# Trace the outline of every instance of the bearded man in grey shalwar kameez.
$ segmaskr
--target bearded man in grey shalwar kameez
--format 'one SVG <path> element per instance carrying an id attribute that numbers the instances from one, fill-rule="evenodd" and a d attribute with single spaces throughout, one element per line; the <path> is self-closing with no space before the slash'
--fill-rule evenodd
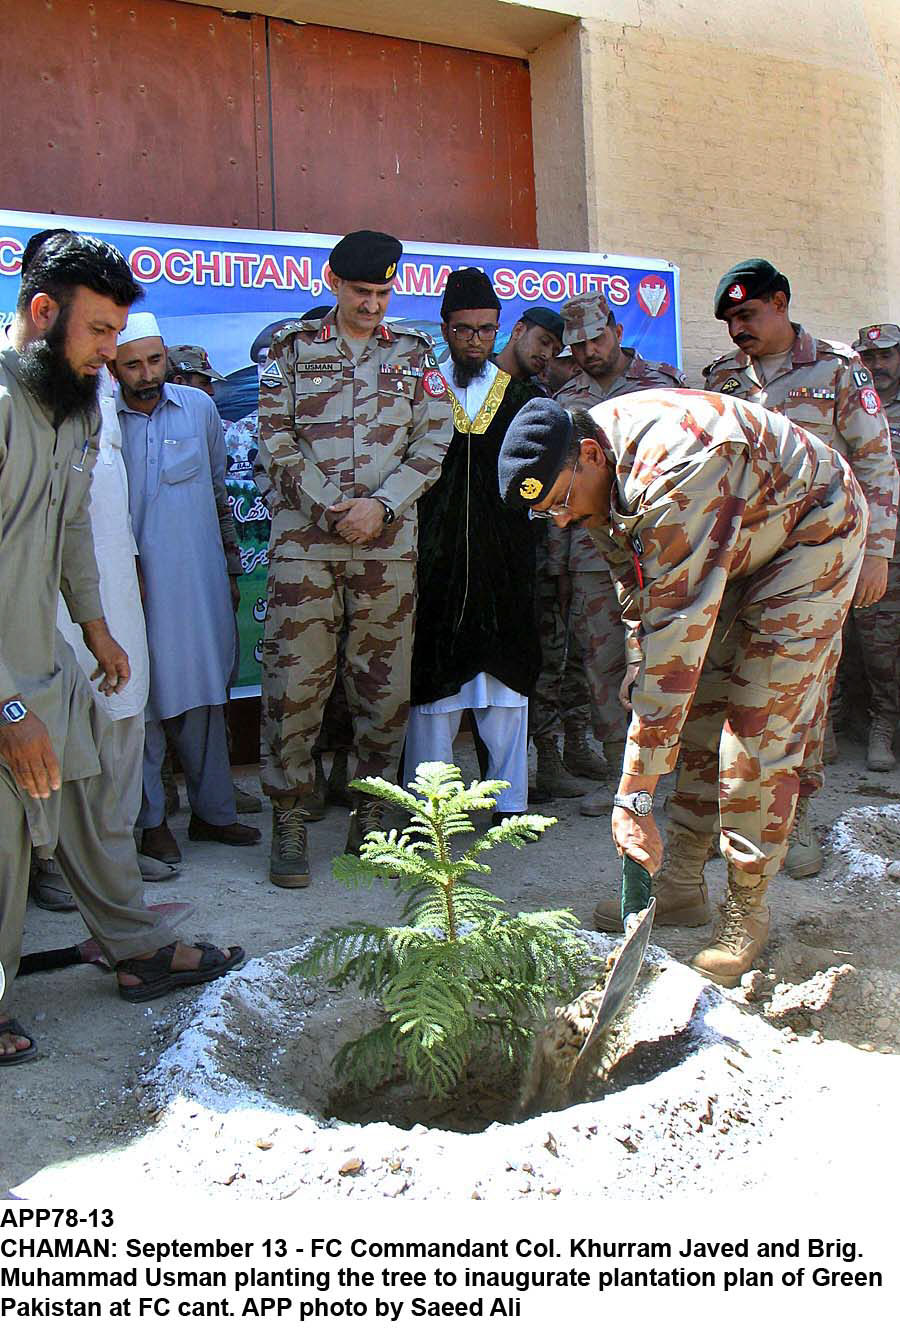
<path id="1" fill-rule="evenodd" d="M 130 826 L 121 813 L 118 779 L 100 770 L 108 719 L 99 710 L 69 647 L 55 632 L 59 591 L 98 665 L 96 675 L 103 691 L 116 692 L 130 677 L 128 658 L 106 629 L 87 507 L 100 423 L 95 384 L 100 367 L 114 355 L 116 335 L 140 291 L 123 257 L 105 242 L 56 229 L 26 246 L 17 313 L 0 354 L 0 968 L 0 1068 L 35 1057 L 38 1049 L 21 1025 L 10 1017 L 7 1000 L 20 957 L 31 845 L 53 849 L 88 927 L 118 971 L 119 993 L 138 1002 L 182 985 L 207 981 L 240 963 L 244 952 L 172 942 L 174 920 L 145 908 Z"/>

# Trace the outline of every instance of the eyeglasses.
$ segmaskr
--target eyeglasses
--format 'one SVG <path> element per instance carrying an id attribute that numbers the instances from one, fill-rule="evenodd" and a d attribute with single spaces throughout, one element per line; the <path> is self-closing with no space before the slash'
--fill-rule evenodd
<path id="1" fill-rule="evenodd" d="M 529 520 L 540 520 L 549 521 L 556 517 L 562 516 L 569 511 L 569 502 L 573 484 L 581 461 L 577 459 L 563 503 L 554 505 L 544 510 L 539 511 L 529 508 L 528 515 Z"/>
<path id="2" fill-rule="evenodd" d="M 458 339 L 469 342 L 476 340 L 485 341 L 496 336 L 499 327 L 494 324 L 486 324 L 475 327 L 467 324 L 457 324 L 449 327 L 451 333 Z"/>

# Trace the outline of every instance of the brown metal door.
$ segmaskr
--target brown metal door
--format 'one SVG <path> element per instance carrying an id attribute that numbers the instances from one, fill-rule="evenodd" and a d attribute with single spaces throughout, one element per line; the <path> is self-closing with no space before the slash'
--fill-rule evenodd
<path id="1" fill-rule="evenodd" d="M 260 227 L 340 233 L 364 225 L 427 241 L 536 246 L 529 72 L 521 60 L 323 27 L 234 15 L 168 0 L 16 0 L 3 6 L 2 85 L 5 99 L 5 132 L 0 141 L 0 208 L 201 225 Z"/>
<path id="2" fill-rule="evenodd" d="M 273 182 L 277 228 L 332 233 L 368 226 L 412 238 L 450 243 L 537 246 L 536 230 L 529 73 L 524 61 L 311 25 L 299 27 L 274 20 L 270 24 L 270 76 L 272 96 Z"/>
<path id="3" fill-rule="evenodd" d="M 0 150 L 3 207 L 31 211 L 220 226 L 259 226 L 261 211 L 272 215 L 266 189 L 268 170 L 268 127 L 265 123 L 264 171 L 258 172 L 256 98 L 260 73 L 265 80 L 265 20 L 249 22 L 213 10 L 164 0 L 54 0 L 19 0 L 3 6 L 3 90 L 7 108 Z"/>

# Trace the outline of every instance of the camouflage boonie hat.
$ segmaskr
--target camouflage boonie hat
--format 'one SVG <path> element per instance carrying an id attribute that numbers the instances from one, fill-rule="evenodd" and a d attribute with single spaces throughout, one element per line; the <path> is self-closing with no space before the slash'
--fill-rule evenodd
<path id="1" fill-rule="evenodd" d="M 900 344 L 900 325 L 885 322 L 870 325 L 860 328 L 857 339 L 852 346 L 854 350 L 858 352 L 875 349 L 886 349 Z"/>
<path id="2" fill-rule="evenodd" d="M 226 379 L 212 367 L 206 350 L 202 346 L 181 345 L 168 348 L 169 360 L 173 371 L 187 375 L 198 374 L 206 377 L 212 381 L 222 381 Z"/>
<path id="3" fill-rule="evenodd" d="M 592 292 L 570 299 L 561 306 L 560 311 L 565 323 L 564 340 L 565 344 L 581 343 L 600 335 L 609 323 L 611 313 L 607 300 L 600 292 Z"/>

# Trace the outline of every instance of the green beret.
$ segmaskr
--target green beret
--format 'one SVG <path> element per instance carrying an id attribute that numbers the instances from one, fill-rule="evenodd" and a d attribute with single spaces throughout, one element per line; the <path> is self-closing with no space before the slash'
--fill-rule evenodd
<path id="1" fill-rule="evenodd" d="M 366 230 L 360 230 L 347 235 L 334 247 L 329 257 L 329 265 L 333 273 L 340 279 L 371 284 L 386 284 L 394 278 L 402 252 L 402 246 L 398 239 L 388 234 Z"/>
<path id="2" fill-rule="evenodd" d="M 736 264 L 723 275 L 716 288 L 714 303 L 714 312 L 717 319 L 723 319 L 725 311 L 728 307 L 756 297 L 776 291 L 783 291 L 790 298 L 790 285 L 786 277 L 781 273 L 767 259 L 753 258 Z"/>
<path id="3" fill-rule="evenodd" d="M 571 415 L 559 404 L 545 397 L 536 397 L 528 402 L 516 415 L 506 432 L 498 458 L 498 482 L 501 499 L 511 509 L 526 510 L 541 502 L 550 490 L 563 468 L 574 437 L 574 429 Z"/>

